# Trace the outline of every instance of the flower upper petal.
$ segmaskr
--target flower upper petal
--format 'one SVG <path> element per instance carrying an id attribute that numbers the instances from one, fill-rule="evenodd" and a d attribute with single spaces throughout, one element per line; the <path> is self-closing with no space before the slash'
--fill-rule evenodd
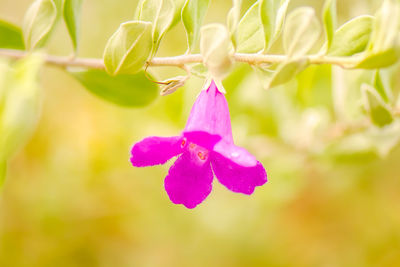
<path id="1" fill-rule="evenodd" d="M 233 143 L 232 132 L 228 106 L 225 96 L 219 92 L 214 82 L 212 81 L 208 89 L 201 92 L 193 106 L 183 134 L 192 142 L 211 150 L 216 143 L 222 139 L 227 141 Z"/>
<path id="2" fill-rule="evenodd" d="M 230 159 L 225 157 L 218 153 L 213 153 L 211 160 L 213 170 L 215 175 L 221 184 L 222 184 L 230 190 L 234 192 L 244 193 L 249 195 L 253 193 L 256 186 L 261 186 L 267 182 L 267 175 L 265 170 L 261 163 L 257 161 L 256 165 L 249 167 L 243 166 L 238 164 Z"/>
<path id="3" fill-rule="evenodd" d="M 150 166 L 159 164 L 163 164 L 171 158 L 183 152 L 183 150 L 181 145 L 184 137 L 178 136 L 172 137 L 148 137 L 137 143 L 132 147 L 131 154 L 131 162 L 133 166 L 139 167 Z"/>
<path id="4" fill-rule="evenodd" d="M 194 208 L 208 196 L 212 189 L 212 184 L 213 176 L 210 164 L 208 159 L 204 164 L 199 164 L 196 160 L 192 159 L 192 156 L 190 152 L 184 152 L 171 167 L 164 183 L 167 192 L 171 201 L 175 204 L 181 204 L 190 209 Z"/>

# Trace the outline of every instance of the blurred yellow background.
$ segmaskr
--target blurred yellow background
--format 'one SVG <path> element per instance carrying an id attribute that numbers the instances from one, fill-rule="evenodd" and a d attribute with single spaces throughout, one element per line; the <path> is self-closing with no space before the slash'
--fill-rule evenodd
<path id="1" fill-rule="evenodd" d="M 269 181 L 251 196 L 232 193 L 214 180 L 212 194 L 194 210 L 172 204 L 164 190 L 163 180 L 171 163 L 161 166 L 145 168 L 133 168 L 129 161 L 131 145 L 149 135 L 167 136 L 176 135 L 183 129 L 192 104 L 202 85 L 201 78 L 192 78 L 185 87 L 170 96 L 159 97 L 149 107 L 138 109 L 121 108 L 95 97 L 64 71 L 53 67 L 45 67 L 40 75 L 44 93 L 42 115 L 36 131 L 29 143 L 10 162 L 9 175 L 0 198 L 0 267 L 32 266 L 98 266 L 103 267 L 174 266 L 400 266 L 400 146 L 396 147 L 387 157 L 381 158 L 369 152 L 337 157 L 326 152 L 317 155 L 293 144 L 302 131 L 301 125 L 292 124 L 283 134 L 280 126 L 290 113 L 291 105 L 279 102 L 282 96 L 278 91 L 296 92 L 297 81 L 265 92 L 252 72 L 243 78 L 241 74 L 251 71 L 248 66 L 238 66 L 235 75 L 228 78 L 225 83 L 236 143 L 252 152 L 265 165 Z M 100 58 L 107 40 L 120 24 L 132 18 L 138 1 L 128 0 L 84 0 L 79 56 Z M 307 95 L 300 95 L 303 106 L 324 109 L 330 118 L 332 105 L 329 101 L 329 65 L 306 70 L 305 76 L 314 71 L 320 74 L 318 82 L 309 84 L 328 91 L 310 100 Z M 376 0 L 338 0 L 339 24 L 359 14 L 373 14 L 382 1 Z M 186 38 L 180 23 L 169 32 L 163 41 L 158 56 L 182 55 L 186 49 Z M 21 26 L 24 13 L 32 1 L 26 0 L 0 0 L 0 17 Z M 51 38 L 47 52 L 56 55 L 70 55 L 71 47 L 65 26 L 60 22 Z M 232 2 L 227 0 L 212 0 L 205 22 L 223 22 Z M 182 73 L 176 68 L 159 68 L 150 70 L 159 80 Z M 290 9 L 302 5 L 312 5 L 320 15 L 322 1 L 299 1 L 293 0 Z M 244 1 L 244 9 L 254 1 Z M 398 65 L 393 71 L 400 72 Z"/>

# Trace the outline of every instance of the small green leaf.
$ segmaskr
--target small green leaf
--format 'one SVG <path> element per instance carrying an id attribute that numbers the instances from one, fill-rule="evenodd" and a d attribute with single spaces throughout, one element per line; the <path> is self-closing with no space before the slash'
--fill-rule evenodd
<path id="1" fill-rule="evenodd" d="M 173 19 L 171 24 L 170 27 L 171 28 L 173 27 L 182 20 L 182 10 L 184 5 L 186 1 L 187 0 L 174 0 L 175 6 L 175 10 Z"/>
<path id="2" fill-rule="evenodd" d="M 160 42 L 162 38 L 166 32 L 170 27 L 174 18 L 175 12 L 175 5 L 173 0 L 143 0 L 139 5 L 138 20 L 152 23 L 152 37 L 153 42 L 152 51 L 152 56 L 157 52 Z"/>
<path id="3" fill-rule="evenodd" d="M 365 56 L 359 63 L 355 65 L 355 68 L 374 69 L 378 68 L 382 68 L 390 66 L 396 63 L 399 57 L 400 52 L 398 48 L 396 47 L 394 48 L 389 49 L 379 52 L 375 53 L 371 53 L 367 52 Z"/>
<path id="4" fill-rule="evenodd" d="M 286 23 L 283 37 L 283 41 L 285 50 L 289 57 L 296 57 L 304 55 L 310 50 L 318 39 L 320 34 L 320 25 L 313 9 L 309 7 L 300 7 L 291 12 L 288 16 Z"/>
<path id="5" fill-rule="evenodd" d="M 376 18 L 374 21 L 373 30 L 370 42 L 368 47 L 368 51 L 375 53 L 379 53 L 385 50 L 391 49 L 395 46 L 397 39 L 399 29 L 400 13 L 400 2 L 397 0 L 384 0 L 383 4 L 376 14 Z"/>
<path id="6" fill-rule="evenodd" d="M 107 72 L 113 75 L 121 73 L 135 73 L 142 69 L 150 55 L 152 47 L 151 23 L 139 21 L 129 21 L 121 24 L 119 28 L 111 37 L 106 45 L 103 57 Z"/>
<path id="7" fill-rule="evenodd" d="M 227 29 L 224 25 L 215 23 L 206 25 L 201 28 L 200 51 L 203 57 L 203 62 L 206 66 L 210 72 L 213 77 L 218 80 L 223 78 L 228 72 L 233 64 L 231 56 L 233 49 L 232 45 L 230 41 L 230 37 Z"/>
<path id="8" fill-rule="evenodd" d="M 145 73 L 142 71 L 132 75 L 126 74 L 120 74 L 116 76 L 109 76 L 106 72 L 99 70 L 87 70 L 89 71 L 71 72 L 71 73 L 84 87 L 97 96 L 105 100 L 121 106 L 130 107 L 139 107 L 148 105 L 156 98 L 158 89 L 156 84 L 150 81 L 151 77 L 147 78 Z"/>
<path id="9" fill-rule="evenodd" d="M 361 88 L 363 96 L 364 106 L 369 115 L 372 122 L 377 126 L 382 127 L 393 122 L 393 117 L 390 111 L 390 107 L 386 104 L 384 102 L 380 95 L 376 91 L 373 87 L 367 84 L 362 84 Z"/>
<path id="10" fill-rule="evenodd" d="M 76 51 L 78 47 L 79 25 L 79 19 L 83 0 L 64 0 L 63 11 L 63 16 L 70 36 L 73 44 L 74 50 Z"/>
<path id="11" fill-rule="evenodd" d="M 365 53 L 364 58 L 356 67 L 363 68 L 381 68 L 389 66 L 397 62 L 400 54 L 400 47 L 398 33 L 399 33 L 400 11 L 400 2 L 397 0 L 385 0 L 379 10 L 377 11 L 369 44 Z"/>
<path id="12" fill-rule="evenodd" d="M 13 49 L 24 50 L 25 48 L 22 33 L 20 28 L 5 21 L 0 20 L 0 47 L 3 48 Z"/>
<path id="13" fill-rule="evenodd" d="M 336 31 L 334 35 L 332 44 L 329 49 L 327 54 L 333 56 L 350 56 L 357 53 L 361 52 L 365 50 L 369 41 L 372 29 L 373 17 L 368 15 L 364 15 L 355 18 L 349 21 L 343 25 Z"/>
<path id="14" fill-rule="evenodd" d="M 236 48 L 237 44 L 237 28 L 239 21 L 242 2 L 242 0 L 232 0 L 233 4 L 233 5 L 229 12 L 228 11 L 227 19 L 227 23 L 228 29 L 230 33 L 232 42 L 235 48 Z"/>
<path id="15" fill-rule="evenodd" d="M 203 65 L 205 64 L 199 63 L 195 63 L 190 65 L 190 71 L 192 74 L 197 76 L 201 78 L 206 78 L 207 74 L 207 68 Z"/>
<path id="16" fill-rule="evenodd" d="M 332 43 L 334 34 L 336 27 L 337 16 L 336 11 L 336 0 L 326 0 L 323 9 L 323 22 L 327 44 L 327 49 L 329 49 Z"/>
<path id="17" fill-rule="evenodd" d="M 241 53 L 256 53 L 264 49 L 264 39 L 263 28 L 261 22 L 259 8 L 259 2 L 257 2 L 251 6 L 240 21 L 238 25 L 237 32 L 237 51 Z"/>
<path id="18" fill-rule="evenodd" d="M 385 102 L 385 103 L 389 103 L 389 101 L 391 97 L 390 91 L 386 89 L 386 88 L 383 83 L 379 70 L 378 69 L 375 73 L 373 83 L 374 87 Z"/>
<path id="19" fill-rule="evenodd" d="M 283 84 L 287 82 L 293 78 L 307 67 L 309 63 L 307 59 L 305 58 L 300 58 L 298 59 L 289 61 L 284 63 L 280 65 L 272 76 L 268 86 L 268 88 L 270 88 Z"/>
<path id="20" fill-rule="evenodd" d="M 40 46 L 44 44 L 48 37 L 55 23 L 57 16 L 57 9 L 54 1 L 50 0 L 36 0 L 29 8 L 26 13 L 24 19 L 22 29 L 26 48 L 30 50 Z"/>
<path id="21" fill-rule="evenodd" d="M 265 47 L 264 50 L 268 50 L 273 40 L 275 28 L 276 12 L 276 7 L 278 4 L 278 0 L 261 0 L 260 3 L 260 16 L 263 28 L 264 38 Z"/>
<path id="22" fill-rule="evenodd" d="M 187 35 L 187 39 L 188 43 L 189 51 L 190 52 L 194 51 L 196 46 L 199 39 L 200 32 L 200 28 L 203 22 L 204 17 L 208 8 L 210 0 L 187 0 L 182 10 L 182 21 L 184 25 Z"/>
<path id="23" fill-rule="evenodd" d="M 276 14 L 275 27 L 273 38 L 273 40 L 276 40 L 279 36 L 282 31 L 282 30 L 286 16 L 288 7 L 290 2 L 290 0 L 281 0 L 280 6 L 278 9 Z"/>
<path id="24" fill-rule="evenodd" d="M 0 161 L 8 160 L 30 137 L 35 127 L 39 117 L 40 105 L 40 89 L 37 81 L 38 77 L 38 73 L 43 61 L 41 56 L 35 54 L 27 57 L 19 61 L 7 72 L 5 83 L 1 86 L 5 86 L 5 94 L 3 97 L 3 102 L 0 106 Z"/>

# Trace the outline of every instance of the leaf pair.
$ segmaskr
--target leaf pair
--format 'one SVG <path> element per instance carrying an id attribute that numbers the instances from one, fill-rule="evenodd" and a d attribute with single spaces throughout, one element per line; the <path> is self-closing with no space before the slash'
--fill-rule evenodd
<path id="1" fill-rule="evenodd" d="M 351 56 L 361 52 L 365 52 L 360 56 L 361 60 L 356 63 L 349 64 L 348 67 L 355 68 L 366 68 L 366 69 L 386 67 L 396 62 L 399 56 L 399 52 L 400 10 L 400 3 L 396 0 L 385 0 L 380 8 L 374 17 L 367 15 L 360 16 L 353 19 L 343 25 L 332 35 L 332 28 L 328 26 L 327 35 L 329 35 L 327 45 L 327 55 L 332 56 Z M 329 21 L 329 17 L 334 15 L 327 15 L 325 20 Z M 324 13 L 330 14 L 328 8 Z M 327 21 L 326 25 L 332 24 Z"/>
<path id="2" fill-rule="evenodd" d="M 284 24 L 283 39 L 284 49 L 287 55 L 288 59 L 284 62 L 278 65 L 275 70 L 271 70 L 266 80 L 268 81 L 262 83 L 265 89 L 280 85 L 287 82 L 308 66 L 309 61 L 305 56 L 310 49 L 314 46 L 320 35 L 320 26 L 313 9 L 309 7 L 300 7 L 291 12 L 287 17 L 285 25 Z M 262 70 L 259 70 L 258 73 L 266 73 Z"/>
<path id="3" fill-rule="evenodd" d="M 252 5 L 238 23 L 237 29 L 230 29 L 235 31 L 235 38 L 236 50 L 241 53 L 255 53 L 268 50 L 273 42 L 275 41 L 281 32 L 289 3 L 289 0 L 259 0 Z M 233 14 L 230 24 L 234 24 Z M 232 15 L 234 11 L 232 8 Z"/>
<path id="4" fill-rule="evenodd" d="M 71 38 L 75 52 L 77 50 L 78 44 L 79 23 L 78 22 L 82 4 L 82 0 L 59 0 L 36 0 L 28 9 L 25 15 L 22 28 L 26 49 L 31 50 L 40 47 L 46 42 L 62 10 L 64 20 Z"/>

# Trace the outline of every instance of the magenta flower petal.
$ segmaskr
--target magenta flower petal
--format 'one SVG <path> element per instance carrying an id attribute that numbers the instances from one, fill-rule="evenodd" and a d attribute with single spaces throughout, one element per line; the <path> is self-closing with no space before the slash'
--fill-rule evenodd
<path id="1" fill-rule="evenodd" d="M 217 143 L 214 147 L 213 151 L 218 153 L 224 157 L 244 167 L 250 167 L 254 166 L 258 164 L 258 162 L 255 157 L 246 150 L 243 148 L 237 146 L 232 143 L 228 143 L 222 141 Z"/>
<path id="2" fill-rule="evenodd" d="M 219 92 L 214 82 L 212 81 L 208 89 L 201 92 L 193 106 L 190 115 L 183 133 L 188 140 L 208 149 L 211 150 L 213 147 L 219 140 L 223 139 L 229 143 L 233 143 L 232 132 L 229 113 L 228 105 L 224 95 Z"/>
<path id="3" fill-rule="evenodd" d="M 229 159 L 222 156 L 217 153 L 213 153 L 212 158 L 212 168 L 215 175 L 221 184 L 222 184 L 230 190 L 234 192 L 243 193 L 249 195 L 253 193 L 256 186 L 261 186 L 267 182 L 267 175 L 265 170 L 261 163 L 257 162 L 256 166 L 248 167 L 242 166 Z"/>
<path id="4" fill-rule="evenodd" d="M 182 153 L 183 151 L 182 147 L 183 137 L 179 136 L 175 136 L 173 137 L 148 137 L 137 143 L 132 147 L 131 154 L 131 161 L 132 165 L 138 167 L 142 167 L 156 165 L 164 163 L 173 157 Z"/>
<path id="5" fill-rule="evenodd" d="M 171 201 L 176 204 L 181 204 L 190 209 L 194 208 L 206 198 L 210 193 L 212 189 L 212 185 L 213 175 L 208 158 L 203 164 L 198 159 L 194 159 L 192 153 L 188 151 L 182 154 L 171 167 L 164 183 L 165 188 Z"/>

